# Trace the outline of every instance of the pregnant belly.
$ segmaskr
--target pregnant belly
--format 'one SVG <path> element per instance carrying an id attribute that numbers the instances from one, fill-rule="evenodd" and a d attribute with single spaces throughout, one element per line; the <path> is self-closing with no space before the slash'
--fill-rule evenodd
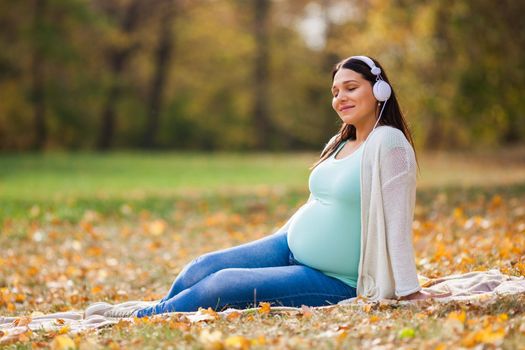
<path id="1" fill-rule="evenodd" d="M 301 263 L 322 271 L 351 276 L 357 276 L 360 251 L 360 223 L 359 212 L 352 211 L 350 207 L 334 206 L 314 200 L 308 205 L 302 208 L 294 217 L 289 227 L 288 234 L 288 245 L 294 256 Z"/>

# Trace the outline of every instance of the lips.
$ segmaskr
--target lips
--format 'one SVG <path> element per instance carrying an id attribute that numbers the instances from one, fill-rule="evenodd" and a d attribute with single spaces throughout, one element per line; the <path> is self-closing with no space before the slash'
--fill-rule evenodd
<path id="1" fill-rule="evenodd" d="M 356 106 L 344 106 L 340 108 L 339 111 L 341 111 L 341 112 L 355 107 Z"/>

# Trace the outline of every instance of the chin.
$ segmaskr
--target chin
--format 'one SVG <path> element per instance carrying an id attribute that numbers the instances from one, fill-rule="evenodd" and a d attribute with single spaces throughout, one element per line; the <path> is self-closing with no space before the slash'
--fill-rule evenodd
<path id="1" fill-rule="evenodd" d="M 355 121 L 353 119 L 349 118 L 341 117 L 343 118 L 339 118 L 343 121 L 344 124 L 354 125 L 355 123 Z"/>

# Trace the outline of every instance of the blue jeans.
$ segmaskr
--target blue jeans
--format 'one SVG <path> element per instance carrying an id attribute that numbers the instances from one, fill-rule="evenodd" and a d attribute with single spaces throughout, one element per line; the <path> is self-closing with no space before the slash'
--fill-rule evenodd
<path id="1" fill-rule="evenodd" d="M 256 306 L 262 301 L 281 306 L 318 306 L 334 304 L 342 300 L 356 296 L 356 289 L 335 278 L 326 275 L 320 271 L 301 264 L 295 260 L 287 244 L 287 232 L 279 231 L 261 239 L 230 248 L 208 253 L 198 257 L 185 266 L 174 282 L 168 294 L 155 305 L 139 311 L 137 317 L 179 311 L 197 311 L 200 307 L 220 310 L 230 307 L 241 309 Z"/>

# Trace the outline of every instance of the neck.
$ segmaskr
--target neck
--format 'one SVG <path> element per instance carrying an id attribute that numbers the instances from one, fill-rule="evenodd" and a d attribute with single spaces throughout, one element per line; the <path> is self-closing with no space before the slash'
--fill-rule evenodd
<path id="1" fill-rule="evenodd" d="M 372 122 L 369 122 L 365 125 L 355 125 L 356 131 L 356 141 L 357 143 L 361 143 L 365 141 L 370 133 L 371 133 L 376 123 L 377 119 L 368 119 Z"/>
<path id="2" fill-rule="evenodd" d="M 378 108 L 376 108 L 376 110 L 374 114 L 375 117 L 370 117 L 365 119 L 365 122 L 361 125 L 355 125 L 356 131 L 356 142 L 360 144 L 364 142 L 375 127 L 377 127 L 378 118 L 380 113 Z"/>

